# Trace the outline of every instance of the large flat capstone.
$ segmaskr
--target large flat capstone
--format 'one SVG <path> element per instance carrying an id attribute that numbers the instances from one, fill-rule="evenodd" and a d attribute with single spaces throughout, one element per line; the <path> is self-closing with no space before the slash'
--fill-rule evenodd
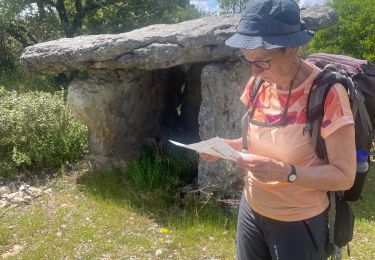
<path id="1" fill-rule="evenodd" d="M 175 24 L 165 24 L 153 25 L 129 32 L 120 34 L 114 34 L 82 36 L 71 38 L 63 38 L 58 40 L 41 43 L 26 48 L 21 57 L 21 62 L 28 71 L 50 73 L 66 71 L 78 69 L 82 70 L 89 69 L 138 69 L 151 70 L 171 67 L 182 64 L 201 62 L 207 62 L 224 59 L 233 55 L 234 49 L 225 46 L 224 41 L 235 33 L 235 28 L 240 18 L 240 14 L 231 14 L 198 19 Z M 301 18 L 309 30 L 315 31 L 337 23 L 337 16 L 333 9 L 326 6 L 315 6 L 301 11 Z"/>

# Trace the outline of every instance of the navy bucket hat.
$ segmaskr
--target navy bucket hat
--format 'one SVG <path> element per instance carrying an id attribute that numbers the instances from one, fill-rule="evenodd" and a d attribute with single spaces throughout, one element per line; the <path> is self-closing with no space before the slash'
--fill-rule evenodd
<path id="1" fill-rule="evenodd" d="M 292 0 L 249 0 L 241 16 L 241 19 L 237 27 L 237 33 L 225 41 L 225 44 L 231 47 L 247 49 L 255 49 L 261 47 L 267 49 L 295 47 L 303 45 L 313 38 L 313 34 L 304 28 L 300 20 L 300 10 L 298 5 Z"/>

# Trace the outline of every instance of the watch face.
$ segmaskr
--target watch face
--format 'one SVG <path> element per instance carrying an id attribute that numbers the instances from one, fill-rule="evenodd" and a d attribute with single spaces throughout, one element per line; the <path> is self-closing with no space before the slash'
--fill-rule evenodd
<path id="1" fill-rule="evenodd" d="M 288 178 L 289 182 L 294 182 L 295 181 L 297 176 L 295 174 L 291 174 L 291 176 L 290 174 Z"/>

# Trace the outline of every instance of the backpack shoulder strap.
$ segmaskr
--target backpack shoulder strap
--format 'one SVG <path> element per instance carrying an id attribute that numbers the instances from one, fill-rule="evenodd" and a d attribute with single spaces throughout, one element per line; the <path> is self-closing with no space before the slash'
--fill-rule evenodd
<path id="1" fill-rule="evenodd" d="M 373 128 L 370 117 L 366 108 L 364 96 L 358 88 L 349 77 L 342 75 L 341 73 L 324 70 L 315 79 L 310 91 L 307 104 L 307 129 L 311 136 L 311 143 L 315 150 L 317 155 L 321 159 L 327 159 L 326 148 L 323 138 L 320 137 L 321 125 L 324 115 L 324 106 L 327 95 L 330 89 L 334 84 L 339 83 L 346 88 L 349 98 L 353 117 L 356 122 L 356 139 L 357 147 L 360 143 L 361 149 L 367 149 L 371 147 L 371 143 L 373 132 Z"/>
<path id="2" fill-rule="evenodd" d="M 329 91 L 332 86 L 331 78 L 332 72 L 327 71 L 323 70 L 315 79 L 309 93 L 308 98 L 306 111 L 307 123 L 307 129 L 311 137 L 311 143 L 315 150 L 317 155 L 321 159 L 327 159 L 324 141 L 320 136 L 321 128 L 322 121 L 324 116 L 324 105 L 326 97 Z"/>
<path id="3" fill-rule="evenodd" d="M 242 118 L 242 150 L 245 152 L 247 152 L 248 148 L 248 144 L 247 139 L 249 123 L 249 115 L 248 111 L 250 107 L 250 105 L 254 100 L 259 90 L 265 81 L 260 78 L 261 77 L 257 77 L 254 82 L 251 91 L 250 96 L 246 109 L 246 111 L 243 117 Z"/>
<path id="4" fill-rule="evenodd" d="M 345 77 L 338 73 L 325 70 L 323 70 L 315 79 L 309 93 L 306 112 L 308 129 L 311 136 L 311 143 L 313 146 L 317 155 L 321 159 L 325 159 L 328 163 L 328 159 L 324 139 L 320 136 L 321 130 L 321 126 L 324 115 L 324 109 L 326 98 L 330 89 L 336 83 L 340 83 L 347 88 L 348 83 L 343 81 Z M 329 230 L 328 235 L 328 242 L 326 247 L 326 251 L 332 253 L 331 259 L 342 259 L 340 258 L 336 258 L 340 253 L 340 249 L 334 242 L 335 225 L 336 205 L 336 196 L 342 196 L 340 192 L 330 191 L 328 193 L 330 205 L 328 213 L 328 226 Z"/>
<path id="5" fill-rule="evenodd" d="M 248 110 L 250 106 L 250 103 L 253 102 L 256 96 L 264 82 L 264 80 L 259 77 L 257 77 L 254 81 L 251 91 L 249 100 L 247 105 L 247 109 L 245 110 Z"/>

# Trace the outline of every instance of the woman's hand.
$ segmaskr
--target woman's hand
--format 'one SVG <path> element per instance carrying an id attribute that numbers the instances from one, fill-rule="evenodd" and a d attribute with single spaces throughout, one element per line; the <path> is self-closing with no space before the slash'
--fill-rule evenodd
<path id="1" fill-rule="evenodd" d="M 209 162 L 214 162 L 220 159 L 220 157 L 215 156 L 205 153 L 198 153 L 200 156 L 201 157 L 206 161 Z"/>
<path id="2" fill-rule="evenodd" d="M 223 139 L 223 141 L 229 145 L 234 149 L 238 151 L 241 151 L 242 147 L 242 139 L 240 138 L 238 139 Z M 204 153 L 198 153 L 205 161 L 210 162 L 214 162 L 220 159 L 220 157 L 215 156 Z"/>
<path id="3" fill-rule="evenodd" d="M 250 157 L 241 158 L 237 160 L 239 166 L 251 171 L 255 178 L 263 182 L 287 182 L 288 176 L 291 171 L 291 166 L 286 163 L 276 161 L 267 157 L 259 156 L 248 156 Z"/>

